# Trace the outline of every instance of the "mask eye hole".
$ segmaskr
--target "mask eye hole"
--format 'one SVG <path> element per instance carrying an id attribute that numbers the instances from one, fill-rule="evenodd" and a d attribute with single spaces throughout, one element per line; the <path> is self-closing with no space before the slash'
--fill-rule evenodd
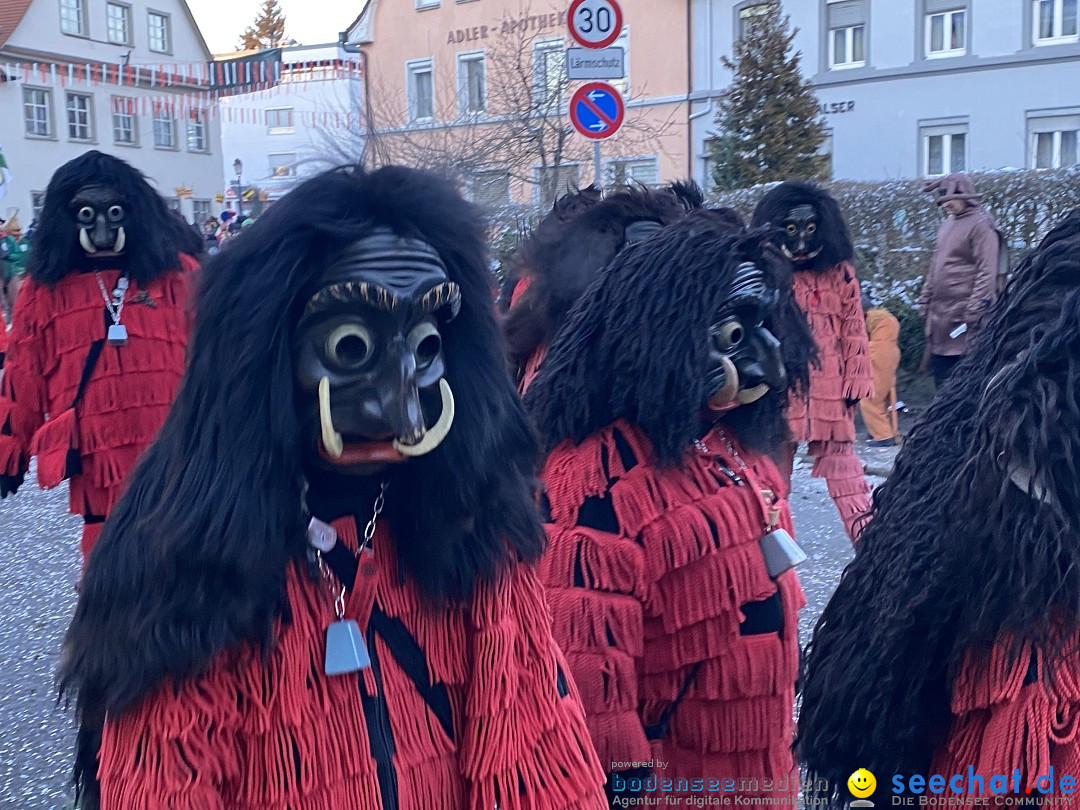
<path id="1" fill-rule="evenodd" d="M 731 319 L 718 326 L 714 333 L 716 342 L 719 348 L 724 351 L 729 351 L 740 345 L 745 338 L 745 330 L 742 324 L 739 320 Z"/>
<path id="2" fill-rule="evenodd" d="M 795 235 L 797 232 L 797 227 L 793 224 L 788 224 L 786 227 L 786 232 L 790 235 Z"/>
<path id="3" fill-rule="evenodd" d="M 82 206 L 77 213 L 77 218 L 80 224 L 89 224 L 93 222 L 95 218 L 95 212 L 93 208 L 89 206 Z"/>
<path id="4" fill-rule="evenodd" d="M 817 228 L 816 223 L 811 223 L 807 226 L 806 231 L 808 234 L 812 234 L 816 232 Z"/>
<path id="5" fill-rule="evenodd" d="M 124 214 L 123 208 L 119 205 L 113 205 L 108 208 L 107 215 L 109 220 L 115 222 L 121 219 Z"/>
<path id="6" fill-rule="evenodd" d="M 435 325 L 429 322 L 425 322 L 413 329 L 408 338 L 408 344 L 415 356 L 418 368 L 423 368 L 428 366 L 437 359 L 442 350 L 441 336 Z"/>
<path id="7" fill-rule="evenodd" d="M 374 353 L 374 341 L 369 330 L 358 324 L 346 324 L 337 327 L 331 332 L 326 342 L 326 353 L 328 358 L 343 369 L 352 370 L 359 370 L 369 363 Z"/>

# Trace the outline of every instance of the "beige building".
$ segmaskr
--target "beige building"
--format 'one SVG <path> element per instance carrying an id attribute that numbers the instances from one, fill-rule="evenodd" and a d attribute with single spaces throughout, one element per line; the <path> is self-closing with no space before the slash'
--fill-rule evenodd
<path id="1" fill-rule="evenodd" d="M 361 49 L 365 60 L 365 94 L 369 144 L 382 158 L 453 169 L 475 201 L 494 206 L 515 202 L 546 204 L 567 185 L 584 185 L 595 180 L 594 144 L 570 128 L 567 99 L 581 83 L 566 79 L 567 1 L 534 0 L 530 6 L 522 0 L 371 0 L 344 35 L 346 42 Z M 624 26 L 615 46 L 626 50 L 626 79 L 613 81 L 626 99 L 625 125 L 617 135 L 602 142 L 601 171 L 605 182 L 632 180 L 650 184 L 687 176 L 690 170 L 688 108 L 688 5 L 670 0 L 623 0 Z"/>

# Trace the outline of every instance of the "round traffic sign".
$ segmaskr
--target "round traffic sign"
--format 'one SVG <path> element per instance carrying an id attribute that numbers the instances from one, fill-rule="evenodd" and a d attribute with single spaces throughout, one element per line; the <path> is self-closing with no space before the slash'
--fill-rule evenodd
<path id="1" fill-rule="evenodd" d="M 568 11 L 568 26 L 571 37 L 584 48 L 599 49 L 607 48 L 617 40 L 623 28 L 623 17 L 621 8 L 616 0 L 573 0 Z"/>
<path id="2" fill-rule="evenodd" d="M 621 127 L 625 114 L 625 108 L 621 94 L 616 88 L 606 82 L 590 82 L 579 88 L 572 96 L 569 106 L 569 114 L 574 128 L 585 137 L 595 140 L 602 140 L 613 136 Z"/>

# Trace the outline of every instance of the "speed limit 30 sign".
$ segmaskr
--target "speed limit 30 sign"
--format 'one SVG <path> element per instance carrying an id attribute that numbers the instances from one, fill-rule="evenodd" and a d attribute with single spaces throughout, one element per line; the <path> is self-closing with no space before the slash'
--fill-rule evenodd
<path id="1" fill-rule="evenodd" d="M 603 49 L 613 44 L 619 38 L 623 25 L 623 15 L 617 0 L 573 0 L 568 11 L 568 26 L 571 37 L 583 47 L 593 49 Z"/>

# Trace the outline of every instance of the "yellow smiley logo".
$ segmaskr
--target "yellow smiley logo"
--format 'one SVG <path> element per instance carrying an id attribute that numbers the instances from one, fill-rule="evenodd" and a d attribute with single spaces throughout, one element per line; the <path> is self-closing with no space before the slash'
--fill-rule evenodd
<path id="1" fill-rule="evenodd" d="M 870 771 L 864 768 L 860 768 L 850 776 L 847 784 L 850 792 L 857 798 L 866 798 L 872 795 L 876 789 L 876 778 Z"/>

